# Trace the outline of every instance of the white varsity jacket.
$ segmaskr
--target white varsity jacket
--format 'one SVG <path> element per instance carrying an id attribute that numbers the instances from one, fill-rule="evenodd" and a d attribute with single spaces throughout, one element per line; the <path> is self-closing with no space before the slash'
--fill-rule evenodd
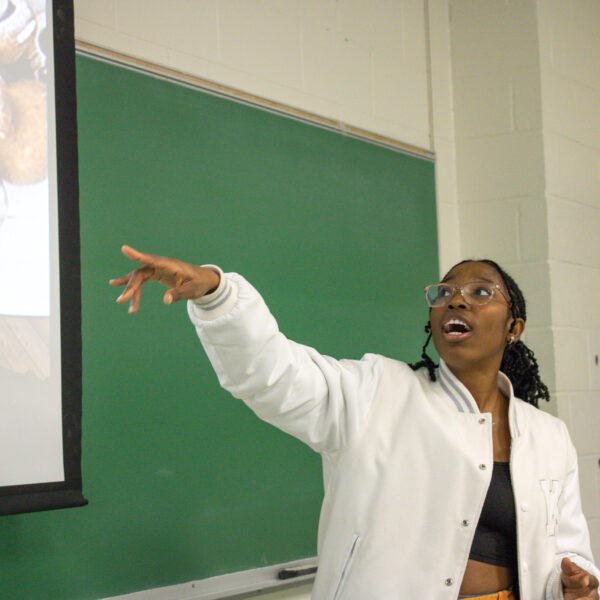
<path id="1" fill-rule="evenodd" d="M 215 292 L 188 304 L 188 312 L 222 386 L 251 407 L 259 417 L 304 441 L 322 455 L 325 491 L 318 532 L 319 567 L 313 590 L 314 600 L 456 600 L 493 468 L 491 414 L 480 412 L 471 394 L 441 361 L 434 383 L 425 371 L 414 372 L 406 364 L 370 353 L 359 360 L 335 360 L 285 338 L 258 292 L 238 274 L 226 274 Z M 510 399 L 509 422 L 512 439 L 510 464 L 517 514 L 518 575 L 522 600 L 561 599 L 560 560 L 566 555 L 600 579 L 600 571 L 593 565 L 587 524 L 581 509 L 576 453 L 562 421 L 514 397 L 509 379 L 500 373 L 499 386 Z"/>

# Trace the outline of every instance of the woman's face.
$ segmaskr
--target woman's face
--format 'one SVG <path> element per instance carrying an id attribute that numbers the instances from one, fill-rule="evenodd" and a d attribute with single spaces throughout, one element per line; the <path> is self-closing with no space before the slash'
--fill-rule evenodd
<path id="1" fill-rule="evenodd" d="M 439 354 L 449 366 L 456 370 L 492 368 L 499 369 L 505 347 L 513 335 L 515 343 L 521 334 L 524 326 L 522 319 L 517 319 L 512 332 L 510 328 L 513 320 L 508 302 L 509 295 L 500 275 L 491 265 L 479 262 L 467 262 L 455 267 L 448 273 L 443 282 L 459 287 L 469 282 L 480 282 L 493 285 L 498 284 L 505 296 L 496 290 L 491 301 L 484 306 L 472 306 L 465 301 L 459 289 L 456 289 L 448 305 L 443 307 L 430 308 L 430 319 L 434 344 Z M 462 325 L 455 322 L 460 321 Z"/>

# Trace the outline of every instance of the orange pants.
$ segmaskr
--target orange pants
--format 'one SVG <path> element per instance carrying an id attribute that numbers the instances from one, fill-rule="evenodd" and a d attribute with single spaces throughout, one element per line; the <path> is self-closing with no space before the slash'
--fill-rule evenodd
<path id="1" fill-rule="evenodd" d="M 515 597 L 511 589 L 506 590 L 502 590 L 498 592 L 490 594 L 479 596 L 459 596 L 459 600 L 463 598 L 470 600 L 514 600 Z"/>

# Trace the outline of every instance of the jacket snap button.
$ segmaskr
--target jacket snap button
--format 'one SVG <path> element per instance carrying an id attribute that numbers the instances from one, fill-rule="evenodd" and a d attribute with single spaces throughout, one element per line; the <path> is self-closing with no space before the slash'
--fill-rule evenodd
<path id="1" fill-rule="evenodd" d="M 451 578 L 447 578 L 445 581 L 445 585 L 447 586 L 451 586 L 453 583 L 453 579 Z"/>
<path id="2" fill-rule="evenodd" d="M 479 467 L 480 470 L 486 470 L 487 468 L 488 467 L 484 464 L 480 464 Z"/>
<path id="3" fill-rule="evenodd" d="M 467 527 L 470 523 L 469 520 L 465 519 L 463 520 L 462 520 L 461 524 L 463 527 Z"/>
<path id="4" fill-rule="evenodd" d="M 521 505 L 521 509 L 524 513 L 525 512 L 528 510 L 528 504 L 526 502 L 522 502 Z"/>
<path id="5" fill-rule="evenodd" d="M 479 419 L 478 423 L 480 424 L 484 424 L 486 423 L 486 419 L 482 417 L 482 418 Z"/>

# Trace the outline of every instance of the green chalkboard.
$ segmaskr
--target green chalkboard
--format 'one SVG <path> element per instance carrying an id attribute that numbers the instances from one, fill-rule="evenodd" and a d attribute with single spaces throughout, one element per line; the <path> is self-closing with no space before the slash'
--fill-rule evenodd
<path id="1" fill-rule="evenodd" d="M 130 317 L 106 282 L 132 268 L 119 250 L 123 242 L 143 250 L 243 273 L 263 294 L 287 336 L 337 357 L 358 358 L 366 352 L 378 352 L 410 361 L 418 359 L 427 315 L 421 288 L 438 277 L 433 163 L 369 143 L 81 56 L 77 60 L 83 333 L 83 482 L 89 507 L 8 517 L 0 520 L 0 595 L 4 598 L 74 600 L 95 599 L 313 556 L 322 490 L 320 458 L 304 445 L 258 420 L 245 406 L 220 389 L 182 305 L 164 307 L 158 286 L 144 291 L 140 313 Z"/>

